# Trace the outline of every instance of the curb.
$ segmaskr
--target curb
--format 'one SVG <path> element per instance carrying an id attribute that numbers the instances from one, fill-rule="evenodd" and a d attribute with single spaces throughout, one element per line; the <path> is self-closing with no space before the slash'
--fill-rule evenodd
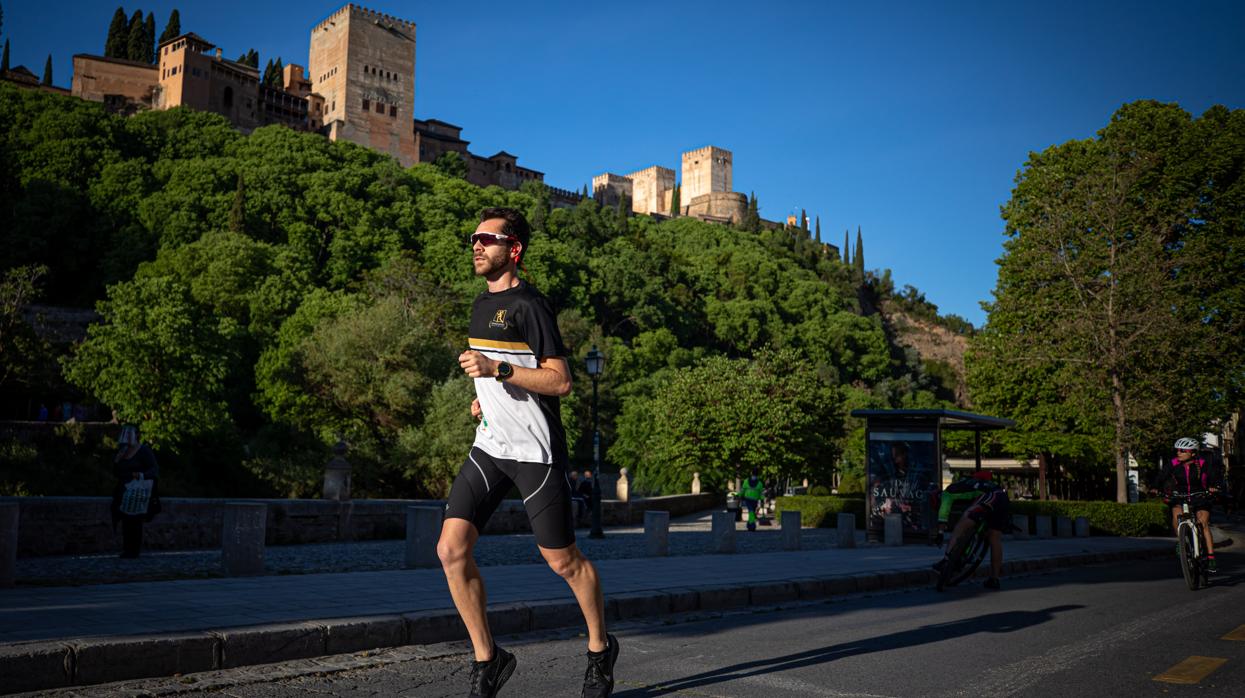
<path id="1" fill-rule="evenodd" d="M 0 644 L 0 694 L 177 675 L 401 646 L 467 640 L 467 631 L 453 608 L 398 614 L 365 616 L 229 628 L 208 631 Z M 620 621 L 696 611 L 715 611 L 828 598 L 864 592 L 932 586 L 937 576 L 928 566 L 880 572 L 813 577 L 735 585 L 694 586 L 610 595 L 606 599 L 606 621 Z M 546 600 L 490 606 L 487 614 L 495 636 L 577 626 L 583 621 L 575 600 Z M 1148 559 L 1171 555 L 1170 543 L 1126 551 L 1070 554 L 1006 561 L 1003 573 L 1010 575 L 1110 562 Z"/>

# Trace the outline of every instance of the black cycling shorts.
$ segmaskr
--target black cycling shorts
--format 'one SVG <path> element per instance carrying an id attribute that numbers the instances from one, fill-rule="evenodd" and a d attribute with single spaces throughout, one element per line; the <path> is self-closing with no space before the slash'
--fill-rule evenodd
<path id="1" fill-rule="evenodd" d="M 473 446 L 451 488 L 445 510 L 445 517 L 465 519 L 472 522 L 478 531 L 483 531 L 486 523 L 513 486 L 517 486 L 522 497 L 532 530 L 540 547 L 552 549 L 566 548 L 575 542 L 571 487 L 564 470 L 547 465 L 496 458 Z"/>
<path id="2" fill-rule="evenodd" d="M 964 514 L 975 522 L 981 522 L 985 517 L 988 528 L 1005 533 L 1010 530 L 1012 523 L 1010 517 L 1009 499 L 1005 490 L 999 489 L 984 495 L 975 501 Z"/>

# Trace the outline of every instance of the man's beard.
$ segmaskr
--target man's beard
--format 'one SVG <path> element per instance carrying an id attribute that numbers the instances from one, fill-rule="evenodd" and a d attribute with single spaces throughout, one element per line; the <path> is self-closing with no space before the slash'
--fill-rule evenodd
<path id="1" fill-rule="evenodd" d="M 489 276 L 501 271 L 506 267 L 508 260 L 504 257 L 500 259 L 494 259 L 487 256 L 482 256 L 478 262 L 473 257 L 473 267 L 478 276 Z"/>

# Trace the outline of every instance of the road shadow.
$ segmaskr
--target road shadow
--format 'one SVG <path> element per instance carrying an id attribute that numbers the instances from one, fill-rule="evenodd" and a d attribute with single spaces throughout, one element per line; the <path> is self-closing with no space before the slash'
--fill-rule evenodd
<path id="1" fill-rule="evenodd" d="M 1083 605 L 1059 605 L 1035 611 L 1015 611 L 987 614 L 951 622 L 928 625 L 918 628 L 802 652 L 740 663 L 615 694 L 618 698 L 642 698 L 708 686 L 724 682 L 823 664 L 854 656 L 923 645 L 980 633 L 1010 633 L 1053 620 L 1057 613 L 1081 609 Z"/>

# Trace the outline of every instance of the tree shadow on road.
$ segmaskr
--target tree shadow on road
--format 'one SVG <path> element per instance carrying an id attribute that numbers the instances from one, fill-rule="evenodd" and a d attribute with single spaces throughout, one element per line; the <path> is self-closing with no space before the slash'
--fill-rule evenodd
<path id="1" fill-rule="evenodd" d="M 1059 605 L 1035 611 L 1015 611 L 987 614 L 955 621 L 924 626 L 919 628 L 782 656 L 745 662 L 616 694 L 617 698 L 642 698 L 794 669 L 822 664 L 858 655 L 912 647 L 980 633 L 1009 633 L 1038 625 L 1054 619 L 1055 614 L 1085 608 L 1081 605 Z"/>

